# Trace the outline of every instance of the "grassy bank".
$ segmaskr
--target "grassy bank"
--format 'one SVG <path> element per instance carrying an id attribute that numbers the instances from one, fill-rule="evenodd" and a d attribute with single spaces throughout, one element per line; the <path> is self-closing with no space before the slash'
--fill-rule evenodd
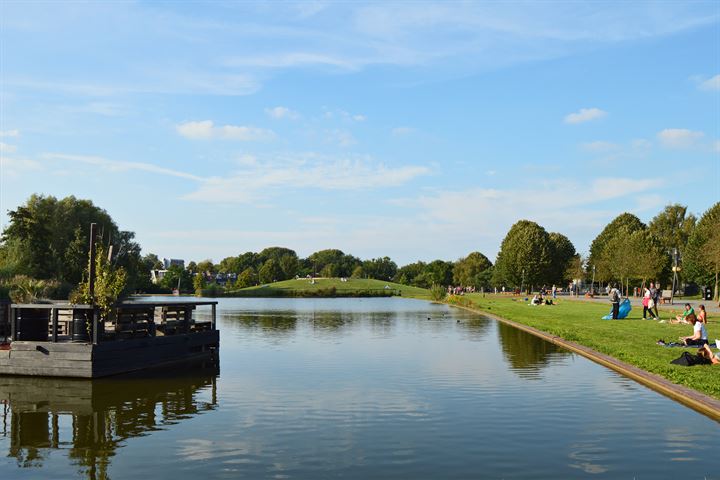
<path id="1" fill-rule="evenodd" d="M 417 298 L 429 298 L 429 290 L 373 279 L 358 279 L 350 278 L 343 282 L 338 278 L 316 278 L 312 284 L 308 278 L 295 279 L 226 292 L 226 296 L 241 297 L 363 297 L 386 296 L 403 296 Z"/>
<path id="2" fill-rule="evenodd" d="M 687 367 L 671 365 L 670 361 L 679 356 L 685 349 L 679 348 L 669 348 L 656 345 L 657 340 L 675 341 L 679 336 L 692 335 L 692 327 L 688 325 L 661 324 L 650 320 L 641 320 L 642 309 L 634 308 L 626 320 L 602 320 L 601 317 L 609 312 L 610 305 L 563 299 L 558 300 L 558 304 L 553 306 L 529 306 L 523 297 L 510 297 L 495 295 L 470 294 L 462 297 L 450 297 L 450 303 L 457 302 L 469 307 L 536 328 L 593 349 L 645 370 L 659 375 L 677 384 L 686 386 L 720 399 L 720 365 Z M 720 337 L 720 324 L 717 319 L 709 318 L 708 333 L 710 341 Z M 663 318 L 669 318 L 668 312 L 661 312 Z M 696 349 L 688 348 L 693 354 Z"/>

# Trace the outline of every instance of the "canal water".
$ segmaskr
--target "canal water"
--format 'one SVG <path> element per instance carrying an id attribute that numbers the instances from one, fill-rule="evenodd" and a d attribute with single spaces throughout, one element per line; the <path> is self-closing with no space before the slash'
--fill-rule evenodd
<path id="1" fill-rule="evenodd" d="M 311 479 L 344 477 L 354 479 L 553 478 L 720 478 L 720 430 L 717 423 L 615 373 L 535 337 L 478 315 L 427 302 L 395 298 L 373 299 L 219 299 L 218 322 L 221 334 L 220 369 L 206 366 L 88 381 L 0 377 L 0 479 L 148 478 L 199 479 L 269 478 Z"/>

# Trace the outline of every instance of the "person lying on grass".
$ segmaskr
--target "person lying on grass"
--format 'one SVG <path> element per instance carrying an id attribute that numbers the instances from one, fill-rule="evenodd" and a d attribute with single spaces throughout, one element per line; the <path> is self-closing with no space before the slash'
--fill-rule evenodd
<path id="1" fill-rule="evenodd" d="M 705 324 L 697 320 L 696 315 L 688 316 L 690 321 L 693 326 L 693 336 L 679 337 L 679 339 L 684 345 L 689 346 L 700 346 L 704 345 L 708 343 L 707 336 L 707 331 L 705 327 Z"/>
<path id="2" fill-rule="evenodd" d="M 692 307 L 689 303 L 686 303 L 684 312 L 680 315 L 676 316 L 675 320 L 671 320 L 670 324 L 671 323 L 676 323 L 687 324 L 691 323 L 691 319 L 696 317 L 695 313 Z"/>
<path id="3" fill-rule="evenodd" d="M 709 361 L 712 364 L 720 364 L 720 354 L 714 354 L 708 344 L 704 344 L 698 351 L 698 355 L 704 359 Z"/>

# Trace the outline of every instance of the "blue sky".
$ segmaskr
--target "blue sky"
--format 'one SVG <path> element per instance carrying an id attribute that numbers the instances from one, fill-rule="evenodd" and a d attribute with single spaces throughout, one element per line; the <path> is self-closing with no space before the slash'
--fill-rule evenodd
<path id="1" fill-rule="evenodd" d="M 720 199 L 720 3 L 714 2 L 283 2 L 1 2 L 0 7 L 0 223 L 33 193 L 88 198 L 109 212 L 122 229 L 135 231 L 145 253 L 189 260 L 214 259 L 275 245 L 290 247 L 303 257 L 323 248 L 338 248 L 363 258 L 388 255 L 401 265 L 418 260 L 455 260 L 477 250 L 493 259 L 508 228 L 519 219 L 529 219 L 568 236 L 582 253 L 609 220 L 628 210 L 647 222 L 668 203 L 682 202 L 698 215 Z"/>

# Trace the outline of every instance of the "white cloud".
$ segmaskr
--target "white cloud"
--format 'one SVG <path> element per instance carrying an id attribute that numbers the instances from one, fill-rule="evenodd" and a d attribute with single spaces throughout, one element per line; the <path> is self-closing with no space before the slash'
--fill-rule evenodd
<path id="1" fill-rule="evenodd" d="M 396 127 L 391 130 L 391 134 L 398 137 L 401 136 L 405 136 L 410 134 L 414 132 L 416 130 L 410 127 L 400 126 L 402 127 Z"/>
<path id="2" fill-rule="evenodd" d="M 192 121 L 177 125 L 176 129 L 179 134 L 188 139 L 223 139 L 243 141 L 267 141 L 276 138 L 274 131 L 250 126 L 237 126 L 231 125 L 217 126 L 210 120 L 204 121 Z"/>
<path id="3" fill-rule="evenodd" d="M 351 156 L 339 159 L 313 154 L 305 154 L 295 156 L 274 158 L 267 162 L 263 163 L 257 161 L 246 168 L 228 175 L 204 180 L 199 189 L 185 196 L 186 199 L 199 200 L 210 202 L 228 202 L 247 203 L 260 198 L 271 197 L 277 193 L 295 189 L 354 190 L 394 187 L 404 184 L 419 176 L 430 174 L 430 170 L 423 166 L 407 166 L 390 168 L 367 157 Z"/>
<path id="4" fill-rule="evenodd" d="M 716 140 L 713 145 L 713 148 L 714 152 L 719 153 L 720 153 L 720 140 Z"/>
<path id="5" fill-rule="evenodd" d="M 601 118 L 607 115 L 607 112 L 597 108 L 582 108 L 577 112 L 569 114 L 564 117 L 564 122 L 570 124 L 575 124 L 582 123 L 593 120 Z"/>
<path id="6" fill-rule="evenodd" d="M 299 113 L 292 110 L 286 107 L 276 106 L 277 107 L 269 108 L 265 109 L 266 114 L 272 118 L 279 119 L 290 119 L 292 120 L 297 119 L 300 117 Z"/>
<path id="7" fill-rule="evenodd" d="M 168 176 L 182 178 L 197 181 L 204 181 L 204 178 L 195 175 L 180 171 L 169 169 L 152 164 L 140 162 L 134 162 L 110 160 L 99 156 L 92 156 L 52 153 L 47 153 L 40 156 L 45 159 L 69 161 L 84 163 L 97 166 L 110 171 L 121 171 L 136 170 Z"/>
<path id="8" fill-rule="evenodd" d="M 347 131 L 343 130 L 335 129 L 327 132 L 327 138 L 328 142 L 336 144 L 342 147 L 348 147 L 356 144 L 358 142 L 351 133 Z"/>
<path id="9" fill-rule="evenodd" d="M 9 176 L 15 177 L 26 171 L 32 170 L 30 171 L 40 170 L 41 166 L 39 162 L 30 159 L 22 158 L 9 157 L 5 155 L 0 155 L 0 172 L 2 172 L 0 179 L 6 176 L 11 177 Z"/>
<path id="10" fill-rule="evenodd" d="M 3 142 L 0 142 L 0 153 L 13 153 L 17 151 L 17 147 L 13 145 L 7 144 Z"/>
<path id="11" fill-rule="evenodd" d="M 700 83 L 699 88 L 702 90 L 716 91 L 720 90 L 720 73 L 711 78 L 703 81 Z"/>
<path id="12" fill-rule="evenodd" d="M 366 120 L 367 118 L 366 116 L 358 114 L 354 115 L 352 115 L 352 119 L 358 122 L 362 122 Z"/>
<path id="13" fill-rule="evenodd" d="M 19 130 L 15 129 L 14 130 L 10 130 L 0 131 L 0 138 L 3 137 L 18 137 L 20 133 Z"/>
<path id="14" fill-rule="evenodd" d="M 656 134 L 662 146 L 669 148 L 690 148 L 696 145 L 699 140 L 704 137 L 704 133 L 699 131 L 694 131 L 686 129 L 665 129 Z"/>

